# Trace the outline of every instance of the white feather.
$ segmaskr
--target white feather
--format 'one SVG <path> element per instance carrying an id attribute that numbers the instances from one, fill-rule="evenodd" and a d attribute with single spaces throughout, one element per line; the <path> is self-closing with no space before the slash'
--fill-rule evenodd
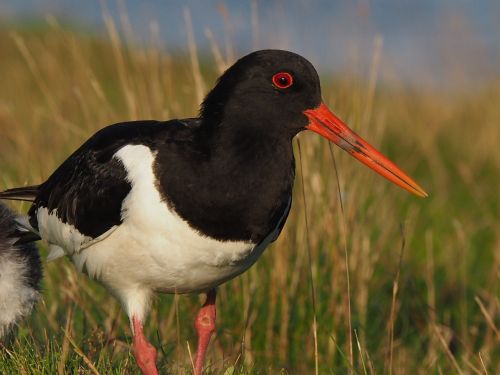
<path id="1" fill-rule="evenodd" d="M 94 238 L 84 235 L 77 230 L 75 226 L 61 221 L 58 216 L 56 209 L 50 211 L 44 207 L 40 207 L 37 211 L 37 217 L 39 229 L 39 233 L 41 237 L 49 242 L 49 246 L 50 252 L 46 261 L 52 261 L 64 255 L 72 255 L 79 252 L 97 242 L 101 241 L 111 234 L 117 227 L 114 226 L 98 237 Z"/>
<path id="2" fill-rule="evenodd" d="M 39 296 L 38 291 L 29 285 L 27 280 L 29 272 L 28 266 L 25 259 L 18 255 L 15 248 L 11 247 L 9 251 L 3 250 L 0 254 L 0 338 L 4 336 L 10 329 L 13 324 L 17 323 L 20 318 L 29 314 L 34 304 L 38 300 Z M 2 245 L 8 246 L 7 243 Z"/>
<path id="3" fill-rule="evenodd" d="M 66 255 L 64 249 L 59 246 L 51 244 L 49 244 L 49 253 L 46 259 L 47 262 L 50 262 Z"/>
<path id="4" fill-rule="evenodd" d="M 19 216 L 15 218 L 14 219 L 14 220 L 19 230 L 25 232 L 31 232 L 39 235 L 38 231 L 33 228 L 29 222 L 29 220 L 28 216 Z"/>

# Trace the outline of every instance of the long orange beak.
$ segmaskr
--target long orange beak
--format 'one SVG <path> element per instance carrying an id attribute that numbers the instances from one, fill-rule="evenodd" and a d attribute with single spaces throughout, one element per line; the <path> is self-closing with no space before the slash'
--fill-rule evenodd
<path id="1" fill-rule="evenodd" d="M 310 121 L 306 128 L 315 132 L 326 138 L 336 144 L 357 159 L 390 181 L 401 187 L 409 192 L 421 197 L 427 197 L 428 195 L 420 186 L 386 157 L 350 129 L 346 124 L 330 111 L 323 102 L 318 108 L 303 111 Z"/>

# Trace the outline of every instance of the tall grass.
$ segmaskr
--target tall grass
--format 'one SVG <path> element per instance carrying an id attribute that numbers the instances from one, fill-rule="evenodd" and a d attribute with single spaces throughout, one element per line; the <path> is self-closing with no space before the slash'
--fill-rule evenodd
<path id="1" fill-rule="evenodd" d="M 499 288 L 500 252 L 500 153 L 497 146 L 500 139 L 500 81 L 469 94 L 448 96 L 433 92 L 411 90 L 397 84 L 377 89 L 378 41 L 368 83 L 353 76 L 323 76 L 323 98 L 351 126 L 400 165 L 427 189 L 431 197 L 422 201 L 393 186 L 314 134 L 300 134 L 301 156 L 293 207 L 284 232 L 251 270 L 221 287 L 218 300 L 218 330 L 208 352 L 209 373 L 276 373 L 307 374 L 315 372 L 316 359 L 319 373 L 400 374 L 491 374 L 500 373 L 500 311 Z M 145 46 L 133 42 L 133 34 L 124 18 L 125 33 L 120 34 L 112 18 L 105 18 L 110 39 L 103 40 L 71 32 L 49 19 L 48 26 L 37 30 L 0 30 L 0 188 L 40 183 L 79 145 L 102 126 L 120 121 L 149 118 L 164 119 L 196 115 L 200 99 L 221 71 L 230 61 L 207 29 L 215 54 L 201 59 L 192 38 L 186 55 L 162 49 L 156 24 L 151 27 L 151 43 Z M 31 318 L 21 323 L 16 341 L 0 352 L 0 373 L 84 373 L 138 373 L 130 351 L 130 332 L 127 320 L 116 301 L 97 284 L 78 274 L 67 260 L 46 264 L 43 288 L 44 298 Z M 156 300 L 145 331 L 158 348 L 160 371 L 183 375 L 191 372 L 189 352 L 196 347 L 193 320 L 201 300 L 196 296 L 160 296 Z M 314 286 L 315 310 L 312 305 L 311 282 Z M 188 28 L 190 16 L 185 12 Z"/>

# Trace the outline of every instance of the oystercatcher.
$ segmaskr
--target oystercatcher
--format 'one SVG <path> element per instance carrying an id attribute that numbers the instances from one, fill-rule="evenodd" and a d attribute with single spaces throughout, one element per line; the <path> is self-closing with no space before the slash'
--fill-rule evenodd
<path id="1" fill-rule="evenodd" d="M 257 260 L 267 246 L 278 237 L 290 210 L 295 171 L 292 138 L 304 129 L 312 130 L 338 145 L 356 158 L 399 186 L 419 196 L 426 196 L 424 190 L 386 158 L 353 132 L 322 103 L 319 77 L 311 63 L 295 53 L 278 50 L 261 50 L 241 58 L 223 74 L 204 100 L 198 117 L 165 121 L 137 121 L 114 124 L 97 132 L 77 150 L 42 184 L 8 190 L 0 194 L 1 198 L 33 201 L 29 214 L 29 224 L 23 227 L 48 241 L 50 248 L 49 260 L 68 255 L 80 271 L 101 282 L 121 303 L 130 320 L 133 333 L 133 353 L 143 374 L 156 374 L 156 351 L 143 335 L 143 327 L 153 292 L 176 293 L 207 293 L 207 299 L 196 318 L 195 324 L 198 334 L 198 350 L 194 374 L 201 374 L 206 348 L 215 327 L 215 288 L 245 271 Z"/>
<path id="2" fill-rule="evenodd" d="M 11 210 L 0 203 L 0 342 L 8 341 L 9 333 L 14 325 L 23 317 L 29 314 L 39 298 L 39 283 L 42 276 L 42 269 L 39 255 L 36 246 L 31 242 L 38 237 L 25 230 L 20 230 L 16 222 L 17 218 Z"/>

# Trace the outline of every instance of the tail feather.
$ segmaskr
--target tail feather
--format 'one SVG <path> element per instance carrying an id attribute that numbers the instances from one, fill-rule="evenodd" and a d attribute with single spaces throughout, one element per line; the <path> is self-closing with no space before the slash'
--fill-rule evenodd
<path id="1" fill-rule="evenodd" d="M 40 185 L 31 185 L 33 186 L 28 186 L 9 189 L 2 192 L 0 192 L 0 199 L 14 200 L 29 201 L 34 201 L 38 193 Z"/>
<path id="2" fill-rule="evenodd" d="M 20 226 L 17 218 L 8 208 L 0 204 L 0 341 L 4 340 L 15 325 L 24 317 L 28 315 L 39 298 L 40 282 L 42 275 L 42 269 L 37 247 L 32 241 L 39 238 L 38 235 Z"/>
<path id="3" fill-rule="evenodd" d="M 30 232 L 20 232 L 18 231 L 14 234 L 14 238 L 16 238 L 16 240 L 13 245 L 16 246 L 22 246 L 20 245 L 28 244 L 41 240 L 41 238 L 38 234 Z"/>

